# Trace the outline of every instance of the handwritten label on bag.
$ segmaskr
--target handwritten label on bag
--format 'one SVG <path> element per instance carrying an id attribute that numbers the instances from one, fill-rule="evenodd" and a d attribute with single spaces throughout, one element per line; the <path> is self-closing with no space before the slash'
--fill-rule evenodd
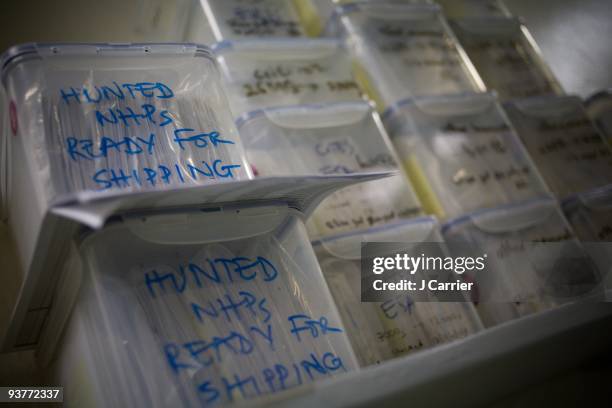
<path id="1" fill-rule="evenodd" d="M 327 340 L 336 336 L 345 336 L 340 323 L 322 315 L 312 315 L 308 307 L 300 301 L 290 304 L 282 300 L 287 293 L 278 291 L 290 278 L 287 271 L 267 256 L 255 256 L 213 257 L 158 267 L 144 267 L 140 275 L 140 303 L 152 317 L 153 329 L 161 344 L 160 353 L 168 368 L 182 384 L 196 394 L 204 405 L 248 399 L 279 392 L 347 370 L 343 359 Z M 176 324 L 177 315 L 183 320 L 183 324 Z"/>
<path id="2" fill-rule="evenodd" d="M 185 101 L 178 99 L 173 90 L 162 82 L 113 82 L 108 84 L 82 87 L 64 87 L 59 90 L 58 103 L 53 114 L 54 138 L 59 138 L 63 152 L 61 169 L 66 178 L 65 182 L 70 190 L 90 189 L 97 190 L 132 188 L 154 188 L 166 185 L 197 184 L 220 179 L 234 179 L 242 173 L 241 164 L 234 160 L 235 142 L 215 128 L 199 129 L 186 126 L 183 113 L 197 118 L 190 123 L 206 124 L 206 109 L 197 113 L 197 106 L 185 106 Z"/>

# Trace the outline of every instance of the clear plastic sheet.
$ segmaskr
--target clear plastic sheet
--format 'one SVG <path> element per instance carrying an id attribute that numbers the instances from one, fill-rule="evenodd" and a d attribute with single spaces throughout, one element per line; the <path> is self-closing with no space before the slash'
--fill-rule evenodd
<path id="1" fill-rule="evenodd" d="M 236 117 L 258 109 L 284 106 L 354 101 L 362 100 L 362 93 L 354 77 L 353 66 L 349 56 L 339 41 L 330 39 L 286 39 L 280 40 L 223 42 L 216 46 L 215 50 L 230 93 L 232 109 Z"/>
<path id="2" fill-rule="evenodd" d="M 501 100 L 507 101 L 511 99 L 545 95 L 563 94 L 562 89 L 542 58 L 540 52 L 528 31 L 517 18 L 492 17 L 488 18 L 468 18 L 453 21 L 451 25 L 461 44 L 480 75 L 488 90 L 496 90 Z"/>
<path id="3" fill-rule="evenodd" d="M 545 185 L 496 100 L 493 94 L 469 94 L 450 97 L 436 97 L 411 100 L 401 103 L 384 118 L 392 141 L 426 210 L 442 219 L 453 217 L 479 209 L 499 206 L 547 194 L 547 189 Z"/>
<path id="4" fill-rule="evenodd" d="M 85 270 L 85 289 L 76 308 L 83 320 L 80 336 L 92 353 L 83 356 L 90 360 L 89 376 L 80 380 L 94 385 L 98 392 L 103 393 L 106 405 L 140 407 L 193 406 L 244 401 L 279 393 L 294 387 L 354 369 L 356 361 L 300 218 L 283 206 L 271 207 L 242 207 L 216 214 L 191 213 L 130 219 L 89 236 L 81 246 Z"/>
<path id="5" fill-rule="evenodd" d="M 294 107 L 256 112 L 238 125 L 244 142 L 248 160 L 256 176 L 323 175 L 366 173 L 397 169 L 397 160 L 378 117 L 369 104 L 363 102 L 329 105 Z M 421 207 L 405 175 L 400 172 L 390 177 L 349 187 L 338 192 L 323 201 L 309 220 L 309 229 L 312 237 L 327 236 L 358 229 L 364 229 L 421 215 Z"/>
<path id="6" fill-rule="evenodd" d="M 330 25 L 329 32 L 338 31 L 347 40 L 365 73 L 364 78 L 364 89 L 371 89 L 372 97 L 383 109 L 405 98 L 427 95 L 436 95 L 485 90 L 482 82 L 440 12 L 439 7 L 432 5 L 421 5 L 392 3 L 363 2 L 348 5 L 338 8 Z"/>
<path id="7" fill-rule="evenodd" d="M 585 192 L 612 184 L 612 149 L 587 115 L 579 97 L 551 97 L 533 98 L 509 103 L 506 110 L 513 124 L 541 174 L 551 190 L 562 199 L 574 193 Z"/>
<path id="8" fill-rule="evenodd" d="M 341 237 L 318 241 L 314 246 L 322 269 L 343 320 L 345 328 L 361 366 L 380 363 L 388 359 L 414 352 L 468 336 L 481 328 L 480 321 L 472 303 L 436 302 L 414 302 L 409 294 L 399 294 L 394 298 L 381 303 L 361 303 L 361 289 L 360 251 L 362 242 L 405 242 L 405 253 L 421 255 L 424 251 L 435 257 L 440 254 L 430 254 L 431 248 L 423 249 L 421 243 L 439 243 L 439 253 L 444 253 L 445 249 L 438 231 L 437 222 L 430 218 L 422 218 L 402 223 L 369 230 L 362 233 L 346 234 Z"/>

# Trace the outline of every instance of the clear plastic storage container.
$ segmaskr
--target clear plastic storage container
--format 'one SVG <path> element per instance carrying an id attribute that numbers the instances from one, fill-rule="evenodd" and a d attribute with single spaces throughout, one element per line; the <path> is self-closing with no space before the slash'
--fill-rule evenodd
<path id="1" fill-rule="evenodd" d="M 499 16 L 510 16 L 511 14 L 502 0 L 435 0 L 436 3 L 440 4 L 443 8 L 445 15 L 449 18 L 480 17 Z"/>
<path id="2" fill-rule="evenodd" d="M 574 193 L 585 192 L 597 188 L 612 184 L 612 149 L 591 121 L 578 97 L 568 96 L 566 97 L 552 97 L 532 98 L 507 104 L 506 111 L 545 181 L 554 193 L 563 198 Z"/>
<path id="3" fill-rule="evenodd" d="M 541 199 L 514 205 L 472 213 L 451 221 L 442 227 L 443 236 L 453 254 L 455 247 L 462 251 L 469 248 L 480 256 L 487 255 L 486 267 L 476 279 L 479 295 L 477 309 L 485 326 L 491 326 L 529 314 L 549 309 L 564 303 L 597 294 L 597 290 L 601 288 L 599 273 L 583 248 L 575 237 L 571 228 L 562 214 L 556 201 L 551 199 Z"/>
<path id="4" fill-rule="evenodd" d="M 425 98 L 405 101 L 390 111 L 385 120 L 390 137 L 427 212 L 436 215 L 441 219 L 453 217 L 479 209 L 498 206 L 527 199 L 546 194 L 547 190 L 545 185 L 502 111 L 493 94 L 474 94 L 449 97 Z"/>
<path id="5" fill-rule="evenodd" d="M 482 327 L 472 303 L 442 302 L 415 302 L 409 294 L 402 294 L 380 303 L 369 303 L 361 302 L 361 246 L 362 242 L 381 242 L 406 243 L 403 252 L 413 256 L 420 256 L 425 253 L 429 256 L 444 256 L 445 251 L 435 218 L 420 218 L 411 221 L 318 241 L 314 245 L 320 264 L 341 316 L 346 330 L 360 364 L 364 366 L 379 363 L 385 360 L 461 338 L 476 332 Z"/>
<path id="6" fill-rule="evenodd" d="M 110 45 L 39 45 L 33 44 L 10 49 L 3 57 L 2 79 L 8 96 L 11 127 L 8 141 L 11 158 L 8 173 L 9 196 L 18 196 L 22 189 L 15 180 L 21 173 L 31 178 L 32 199 L 39 200 L 44 207 L 79 192 L 117 190 L 129 191 L 204 184 L 248 177 L 243 162 L 243 152 L 222 87 L 219 73 L 209 51 L 203 47 L 188 44 Z"/>
<path id="7" fill-rule="evenodd" d="M 609 142 L 612 142 L 612 89 L 601 91 L 593 95 L 586 101 L 585 106 L 590 117 Z"/>
<path id="8" fill-rule="evenodd" d="M 200 211 L 128 217 L 86 237 L 80 247 L 84 266 L 84 284 L 73 321 L 64 342 L 63 358 L 75 365 L 84 360 L 81 370 L 67 374 L 66 383 L 80 384 L 96 396 L 92 401 L 104 401 L 105 405 L 139 407 L 199 406 L 245 401 L 274 394 L 357 368 L 356 360 L 299 215 L 285 205 L 251 207 L 230 207 Z M 74 342 L 80 343 L 80 348 L 72 349 Z"/>
<path id="9" fill-rule="evenodd" d="M 305 37 L 305 29 L 302 24 L 299 12 L 295 2 L 291 0 L 202 0 L 202 4 L 215 38 L 217 41 L 261 37 L 269 38 L 278 37 Z M 308 2 L 311 0 L 299 0 L 299 2 Z"/>
<path id="10" fill-rule="evenodd" d="M 368 173 L 380 171 L 398 170 L 397 160 L 378 116 L 371 105 L 364 102 L 272 109 L 255 112 L 238 124 L 249 162 L 256 176 L 325 175 Z M 363 229 L 421 215 L 421 207 L 405 175 L 400 172 L 390 177 L 349 187 L 333 194 L 318 207 L 308 224 L 312 237 L 333 235 L 356 229 Z"/>
<path id="11" fill-rule="evenodd" d="M 338 8 L 330 24 L 330 32 L 339 31 L 348 42 L 357 58 L 362 71 L 360 78 L 364 87 L 383 109 L 403 99 L 416 96 L 450 94 L 468 91 L 483 91 L 484 87 L 477 73 L 442 16 L 438 6 L 375 2 L 359 2 Z"/>
<path id="12" fill-rule="evenodd" d="M 51 276 L 71 232 L 53 212 L 56 206 L 90 200 L 112 194 L 128 197 L 131 193 L 198 186 L 250 178 L 250 171 L 244 164 L 243 150 L 234 123 L 215 61 L 206 48 L 191 44 L 28 44 L 10 49 L 1 56 L 1 77 L 8 101 L 9 126 L 2 138 L 1 187 L 4 211 L 15 238 L 20 262 L 26 280 L 36 280 Z M 32 296 L 32 314 L 49 306 L 49 291 L 53 289 L 52 280 L 35 290 L 30 286 L 19 291 L 21 302 L 27 304 Z"/>
<path id="13" fill-rule="evenodd" d="M 236 116 L 255 110 L 273 107 L 305 104 L 356 101 L 362 100 L 362 94 L 353 74 L 353 66 L 350 58 L 339 41 L 332 39 L 297 39 L 295 40 L 256 40 L 219 43 L 215 48 L 219 63 L 229 89 L 232 108 Z"/>
<path id="14" fill-rule="evenodd" d="M 561 87 L 544 61 L 536 44 L 524 25 L 516 18 L 493 17 L 489 18 L 470 18 L 455 20 L 451 25 L 461 44 L 482 78 L 487 89 L 497 91 L 501 100 L 507 100 L 534 96 L 560 94 L 564 93 Z"/>

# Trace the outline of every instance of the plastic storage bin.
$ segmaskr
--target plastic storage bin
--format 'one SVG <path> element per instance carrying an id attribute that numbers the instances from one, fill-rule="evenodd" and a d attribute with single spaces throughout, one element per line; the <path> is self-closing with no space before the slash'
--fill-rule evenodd
<path id="1" fill-rule="evenodd" d="M 385 122 L 391 139 L 426 210 L 442 219 L 458 216 L 467 212 L 517 202 L 547 194 L 547 189 L 502 111 L 493 94 L 473 94 L 448 97 L 426 98 L 402 102 L 387 115 Z"/>
<path id="2" fill-rule="evenodd" d="M 600 275 L 574 234 L 561 212 L 556 201 L 551 199 L 542 199 L 519 204 L 469 214 L 451 221 L 442 227 L 443 236 L 453 254 L 457 247 L 461 252 L 470 247 L 480 256 L 487 254 L 486 268 L 477 280 L 479 296 L 477 309 L 486 327 L 490 326 L 585 297 L 596 296 L 600 287 Z"/>
<path id="3" fill-rule="evenodd" d="M 299 39 L 295 40 L 257 40 L 219 43 L 216 47 L 215 51 L 230 92 L 230 102 L 236 116 L 255 110 L 273 107 L 306 104 L 353 101 L 362 101 L 362 94 L 353 74 L 352 62 L 339 41 L 331 39 Z"/>
<path id="4" fill-rule="evenodd" d="M 198 186 L 250 178 L 250 171 L 244 164 L 243 151 L 223 89 L 216 63 L 206 48 L 189 44 L 148 44 L 114 45 L 103 44 L 51 45 L 29 44 L 10 49 L 1 57 L 2 81 L 8 98 L 9 128 L 2 138 L 1 187 L 4 213 L 14 236 L 26 286 L 20 292 L 20 302 L 30 305 L 31 313 L 36 316 L 49 307 L 55 266 L 59 262 L 74 225 L 62 221 L 53 211 L 59 205 L 88 201 L 114 194 L 127 198 L 131 193 Z M 32 335 L 14 341 L 18 344 L 30 344 Z"/>
<path id="5" fill-rule="evenodd" d="M 306 35 L 295 2 L 286 0 L 202 0 L 202 4 L 216 41 L 261 37 L 271 38 L 276 37 L 302 37 Z M 299 0 L 305 2 L 310 0 Z"/>
<path id="6" fill-rule="evenodd" d="M 170 45 L 152 44 L 124 46 L 102 45 L 63 45 L 51 46 L 31 45 L 15 48 L 4 55 L 3 80 L 10 100 L 11 134 L 6 136 L 13 151 L 23 145 L 27 165 L 40 180 L 32 181 L 48 203 L 61 200 L 64 195 L 85 191 L 157 189 L 166 186 L 209 184 L 217 180 L 234 179 L 246 176 L 245 171 L 238 166 L 243 158 L 240 142 L 232 122 L 216 65 L 207 49 L 194 45 Z M 25 165 L 12 156 L 12 166 Z M 9 175 L 22 169 L 8 169 Z"/>
<path id="7" fill-rule="evenodd" d="M 130 217 L 86 237 L 80 247 L 84 266 L 84 286 L 76 309 L 81 328 L 64 339 L 65 348 L 77 341 L 90 352 L 77 357 L 88 360 L 88 373 L 80 379 L 99 397 L 92 399 L 112 406 L 155 407 L 184 405 L 193 406 L 244 401 L 273 394 L 357 368 L 355 358 L 309 241 L 300 215 L 285 205 L 250 207 L 225 207 L 216 212 L 212 210 Z M 70 356 L 69 348 L 63 355 Z"/>
<path id="8" fill-rule="evenodd" d="M 454 21 L 451 25 L 460 42 L 488 89 L 497 91 L 501 100 L 505 100 L 535 96 L 561 94 L 562 89 L 544 61 L 536 44 L 524 25 L 516 18 L 467 18 Z"/>
<path id="9" fill-rule="evenodd" d="M 436 221 L 431 218 L 421 218 L 402 223 L 319 241 L 313 245 L 326 279 L 344 323 L 347 333 L 360 364 L 364 366 L 379 363 L 385 360 L 461 338 L 474 333 L 482 327 L 472 303 L 440 302 L 414 302 L 408 294 L 399 295 L 395 298 L 379 303 L 362 303 L 360 298 L 361 290 L 361 242 L 406 242 L 404 252 L 418 256 L 424 253 L 433 256 L 444 256 L 444 249 Z M 439 243 L 439 246 L 428 246 L 424 247 L 423 243 Z"/>
<path id="10" fill-rule="evenodd" d="M 586 101 L 585 105 L 588 114 L 595 124 L 608 140 L 609 142 L 612 141 L 612 89 L 601 91 L 593 95 Z"/>
<path id="11" fill-rule="evenodd" d="M 330 32 L 338 31 L 346 38 L 358 60 L 363 72 L 360 77 L 364 87 L 378 103 L 381 110 L 403 99 L 416 96 L 460 93 L 466 91 L 483 91 L 484 87 L 480 78 L 442 16 L 438 6 L 374 2 L 359 2 L 340 7 L 337 9 L 330 25 Z"/>
<path id="12" fill-rule="evenodd" d="M 563 198 L 574 193 L 582 192 L 612 184 L 612 149 L 590 120 L 579 97 L 553 97 L 533 98 L 508 104 L 506 110 L 519 135 L 545 180 L 553 192 Z"/>
<path id="13" fill-rule="evenodd" d="M 380 171 L 397 170 L 397 160 L 378 117 L 371 105 L 365 102 L 272 109 L 255 112 L 237 125 L 244 141 L 248 160 L 256 176 L 322 175 L 370 173 Z M 356 229 L 364 229 L 423 214 L 421 207 L 406 177 L 400 172 L 394 176 L 349 187 L 333 194 L 318 207 L 309 223 L 309 228 L 312 238 L 333 235 Z"/>
<path id="14" fill-rule="evenodd" d="M 436 0 L 436 3 L 440 4 L 443 8 L 445 15 L 449 18 L 480 17 L 499 16 L 510 16 L 511 14 L 505 5 L 502 0 Z"/>

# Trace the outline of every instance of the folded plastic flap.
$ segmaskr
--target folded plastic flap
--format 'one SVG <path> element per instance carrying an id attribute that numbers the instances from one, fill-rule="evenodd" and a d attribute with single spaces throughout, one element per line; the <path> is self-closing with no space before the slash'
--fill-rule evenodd
<path id="1" fill-rule="evenodd" d="M 578 207 L 582 207 L 587 209 L 590 211 L 598 211 L 605 212 L 612 211 L 612 186 L 607 186 L 596 190 L 574 195 L 563 200 L 562 205 L 565 210 L 565 208 L 572 209 Z"/>
<path id="2" fill-rule="evenodd" d="M 66 199 L 52 207 L 51 212 L 55 215 L 66 218 L 95 229 L 102 227 L 108 218 L 115 214 L 151 210 L 156 211 L 175 210 L 179 208 L 205 207 L 213 205 L 239 202 L 243 203 L 282 202 L 308 216 L 325 197 L 342 188 L 358 183 L 391 176 L 395 172 L 377 172 L 377 173 L 331 176 L 275 177 L 229 182 L 197 187 L 181 187 L 158 191 L 133 192 L 129 194 L 113 192 L 83 192 Z"/>
<path id="3" fill-rule="evenodd" d="M 476 93 L 474 92 L 467 92 L 451 95 L 429 96 L 405 99 L 390 107 L 383 113 L 383 117 L 387 119 L 393 116 L 400 116 L 411 115 L 410 111 L 416 109 L 421 114 L 436 117 L 441 117 L 475 115 L 485 112 L 490 109 L 496 103 L 497 99 L 495 92 Z"/>
<path id="4" fill-rule="evenodd" d="M 327 128 L 333 127 L 354 125 L 364 120 L 364 118 L 373 112 L 373 108 L 369 103 L 361 102 L 340 103 L 332 105 L 313 105 L 294 107 L 296 106 L 273 109 L 267 109 L 262 112 L 271 122 L 280 127 L 292 129 Z"/>
<path id="5" fill-rule="evenodd" d="M 547 95 L 518 100 L 510 102 L 509 105 L 516 109 L 522 114 L 527 116 L 547 118 L 550 117 L 564 117 L 573 114 L 582 109 L 582 101 L 579 97 L 570 95 L 565 96 Z"/>
<path id="6" fill-rule="evenodd" d="M 451 229 L 465 224 L 489 234 L 502 234 L 531 228 L 535 226 L 544 224 L 554 216 L 560 215 L 558 204 L 553 198 L 541 198 L 530 201 L 498 208 L 482 210 L 456 219 L 447 223 L 442 227 L 443 231 L 447 231 Z"/>
<path id="7" fill-rule="evenodd" d="M 364 232 L 359 232 L 349 233 L 327 239 L 323 239 L 312 244 L 319 250 L 323 249 L 336 258 L 356 260 L 361 258 L 361 244 L 365 242 L 378 242 L 401 243 L 400 247 L 396 250 L 409 250 L 410 248 L 423 243 L 442 242 L 442 239 L 438 231 L 438 224 L 436 219 L 432 217 L 424 217 L 387 225 L 378 228 L 374 228 Z"/>

